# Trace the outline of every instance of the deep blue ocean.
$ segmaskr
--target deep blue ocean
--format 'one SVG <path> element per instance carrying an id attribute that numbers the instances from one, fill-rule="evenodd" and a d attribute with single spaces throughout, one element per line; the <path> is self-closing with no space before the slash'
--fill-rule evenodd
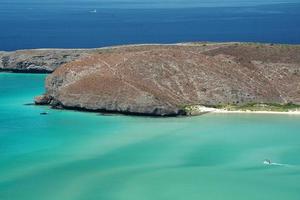
<path id="1" fill-rule="evenodd" d="M 33 48 L 85 48 L 137 43 L 169 43 L 195 41 L 237 41 L 258 42 L 279 43 L 300 44 L 300 1 L 251 1 L 224 1 L 220 0 L 208 1 L 179 0 L 175 1 L 156 1 L 121 0 L 117 1 L 93 0 L 67 0 L 63 1 L 53 0 L 38 1 L 34 0 L 0 0 L 0 50 L 11 50 Z"/>

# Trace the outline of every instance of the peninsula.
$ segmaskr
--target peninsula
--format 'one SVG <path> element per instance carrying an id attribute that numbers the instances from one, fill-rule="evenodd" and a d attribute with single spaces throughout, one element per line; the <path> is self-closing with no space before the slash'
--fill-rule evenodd
<path id="1" fill-rule="evenodd" d="M 36 104 L 50 105 L 55 108 L 59 108 L 105 112 L 114 112 L 127 114 L 161 116 L 171 116 L 191 114 L 197 114 L 200 105 L 217 108 L 246 108 L 250 105 L 261 109 L 276 108 L 297 109 L 300 102 L 300 45 L 282 45 L 247 43 L 184 43 L 171 45 L 135 45 L 96 49 L 62 50 L 32 50 L 0 53 L 0 69 L 4 71 L 25 72 L 54 72 L 46 78 L 46 93 L 35 99 Z"/>

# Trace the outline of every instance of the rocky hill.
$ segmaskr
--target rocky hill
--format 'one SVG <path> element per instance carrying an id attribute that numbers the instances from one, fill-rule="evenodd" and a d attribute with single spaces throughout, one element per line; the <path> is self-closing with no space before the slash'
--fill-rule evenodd
<path id="1" fill-rule="evenodd" d="M 74 50 L 72 49 L 38 49 L 34 50 L 24 50 L 9 52 L 0 52 L 0 71 L 5 71 L 23 73 L 50 73 L 54 71 L 57 67 L 65 63 L 67 63 L 83 57 L 92 52 L 96 50 L 92 49 Z"/>
<path id="2" fill-rule="evenodd" d="M 47 77 L 46 84 L 46 94 L 36 98 L 36 104 L 50 104 L 55 107 L 74 109 L 97 111 L 118 112 L 128 114 L 155 115 L 165 116 L 185 114 L 184 106 L 189 105 L 208 105 L 213 106 L 225 104 L 270 103 L 282 104 L 287 103 L 300 104 L 300 46 L 259 44 L 224 43 L 213 44 L 196 44 L 129 46 L 99 50 L 84 56 L 75 61 L 64 64 Z"/>

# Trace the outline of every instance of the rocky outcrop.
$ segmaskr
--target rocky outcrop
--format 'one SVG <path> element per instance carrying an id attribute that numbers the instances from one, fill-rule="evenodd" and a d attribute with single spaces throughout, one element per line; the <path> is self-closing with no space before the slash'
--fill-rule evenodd
<path id="1" fill-rule="evenodd" d="M 47 77 L 46 84 L 46 97 L 52 100 L 47 102 L 54 107 L 60 107 L 74 109 L 97 111 L 117 112 L 129 114 L 155 115 L 164 116 L 177 115 L 187 113 L 184 109 L 187 105 L 208 105 L 213 106 L 225 104 L 269 103 L 277 103 L 281 104 L 288 103 L 300 104 L 300 46 L 228 43 L 218 44 L 196 44 L 130 46 L 126 47 L 101 50 L 72 62 L 64 64 Z"/>
<path id="2" fill-rule="evenodd" d="M 0 71 L 6 71 L 24 73 L 50 73 L 54 71 L 57 67 L 65 63 L 67 63 L 83 57 L 89 53 L 95 51 L 94 49 L 88 50 L 75 50 L 69 49 L 71 50 L 57 49 L 38 49 L 36 50 L 25 50 L 10 52 L 0 52 Z"/>
<path id="3" fill-rule="evenodd" d="M 0 72 L 30 73 L 50 73 L 63 64 L 71 62 L 87 56 L 94 53 L 98 53 L 116 51 L 123 50 L 121 49 L 125 48 L 130 51 L 136 48 L 146 48 L 142 45 L 133 45 L 129 46 L 121 46 L 109 47 L 90 49 L 40 49 L 22 50 L 14 51 L 10 52 L 0 51 Z"/>
<path id="4" fill-rule="evenodd" d="M 51 103 L 52 98 L 50 96 L 46 95 L 41 95 L 36 97 L 35 96 L 34 103 L 37 105 L 47 105 Z"/>

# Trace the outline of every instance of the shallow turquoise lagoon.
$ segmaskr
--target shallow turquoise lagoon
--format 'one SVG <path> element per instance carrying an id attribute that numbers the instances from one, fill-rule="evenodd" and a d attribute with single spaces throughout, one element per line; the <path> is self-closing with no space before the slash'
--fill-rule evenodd
<path id="1" fill-rule="evenodd" d="M 52 110 L 47 107 L 24 105 L 32 102 L 32 97 L 42 93 L 45 75 L 15 74 L 0 73 L 0 200 L 7 200 L 161 200 L 203 199 L 214 200 L 262 200 L 271 199 L 300 200 L 300 117 L 284 115 L 218 114 L 209 114 L 197 117 L 165 118 L 134 117 L 115 115 L 101 115 L 94 113 Z M 267 158 L 284 165 L 264 165 L 263 161 Z M 50 115 L 39 115 L 45 111 Z"/>

